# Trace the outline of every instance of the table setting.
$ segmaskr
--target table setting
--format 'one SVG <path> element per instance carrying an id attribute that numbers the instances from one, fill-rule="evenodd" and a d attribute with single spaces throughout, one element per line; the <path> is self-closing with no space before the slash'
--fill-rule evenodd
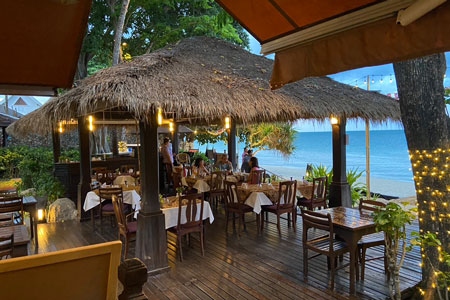
<path id="1" fill-rule="evenodd" d="M 139 195 L 140 191 L 140 186 L 134 186 L 106 185 L 102 185 L 101 188 L 109 188 L 107 187 L 115 188 L 122 187 L 123 195 L 123 202 L 131 205 L 134 210 L 136 211 L 140 210 L 140 204 L 141 196 Z M 99 189 L 94 190 L 87 193 L 83 207 L 84 211 L 88 211 L 93 208 L 100 204 Z"/>

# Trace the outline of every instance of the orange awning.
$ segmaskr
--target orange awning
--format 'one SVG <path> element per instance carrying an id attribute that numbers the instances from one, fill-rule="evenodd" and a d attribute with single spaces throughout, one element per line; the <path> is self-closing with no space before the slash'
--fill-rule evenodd
<path id="1" fill-rule="evenodd" d="M 14 0 L 14 1 L 0 1 L 0 42 L 0 94 L 13 94 L 54 95 L 56 88 L 71 88 L 82 43 L 87 26 L 87 22 L 92 0 Z"/>
<path id="2" fill-rule="evenodd" d="M 409 7 L 416 0 L 397 0 L 381 1 L 359 0 L 321 1 L 305 0 L 292 1 L 286 0 L 250 0 L 244 1 L 216 0 L 262 44 L 263 54 L 276 53 L 274 70 L 272 74 L 271 87 L 275 89 L 288 83 L 312 76 L 321 76 L 356 68 L 382 64 L 413 58 L 450 50 L 450 3 L 448 2 L 438 7 L 409 25 L 403 26 L 396 24 L 396 17 L 399 10 Z"/>

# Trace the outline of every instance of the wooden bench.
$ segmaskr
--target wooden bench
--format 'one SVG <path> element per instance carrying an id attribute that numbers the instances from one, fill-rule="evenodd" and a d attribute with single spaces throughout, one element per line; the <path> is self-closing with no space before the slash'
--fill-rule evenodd
<path id="1" fill-rule="evenodd" d="M 12 226 L 4 227 L 0 227 L 0 236 L 8 236 L 14 233 L 14 246 L 12 254 L 12 257 L 28 256 L 28 245 L 30 241 L 27 228 L 25 225 L 14 225 Z"/>
<path id="2" fill-rule="evenodd" d="M 121 251 L 121 241 L 116 241 L 83 247 L 24 257 L 8 259 L 0 261 L 0 299 L 23 299 L 48 300 L 59 299 L 72 300 L 79 299 L 91 300 L 117 299 L 118 267 L 120 263 Z"/>

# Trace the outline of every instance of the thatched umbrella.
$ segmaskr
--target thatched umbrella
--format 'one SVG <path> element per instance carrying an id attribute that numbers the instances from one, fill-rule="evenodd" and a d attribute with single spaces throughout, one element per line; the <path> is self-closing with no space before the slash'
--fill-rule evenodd
<path id="1" fill-rule="evenodd" d="M 196 37 L 183 40 L 176 44 L 143 56 L 136 57 L 131 61 L 102 70 L 82 81 L 79 86 L 58 97 L 50 100 L 38 110 L 23 118 L 8 128 L 8 134 L 20 136 L 31 132 L 42 134 L 48 133 L 52 125 L 61 120 L 67 120 L 107 109 L 118 109 L 128 111 L 137 119 L 144 119 L 160 107 L 166 112 L 174 112 L 178 119 L 185 119 L 193 123 L 204 122 L 213 122 L 229 115 L 236 123 L 245 123 L 283 121 L 291 121 L 302 118 L 322 120 L 327 119 L 330 115 L 368 119 L 374 122 L 400 119 L 399 104 L 390 98 L 375 92 L 369 92 L 339 83 L 327 77 L 305 79 L 275 91 L 270 91 L 269 82 L 273 61 L 250 53 L 240 47 L 215 38 Z"/>

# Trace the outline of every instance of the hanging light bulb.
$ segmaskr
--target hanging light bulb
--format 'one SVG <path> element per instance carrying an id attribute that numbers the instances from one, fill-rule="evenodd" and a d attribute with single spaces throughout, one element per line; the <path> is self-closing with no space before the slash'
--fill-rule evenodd
<path id="1" fill-rule="evenodd" d="M 169 131 L 172 132 L 174 131 L 174 126 L 173 122 L 169 122 Z"/>
<path id="2" fill-rule="evenodd" d="M 225 117 L 225 128 L 228 129 L 230 128 L 230 118 L 229 117 Z"/>
<path id="3" fill-rule="evenodd" d="M 89 126 L 89 131 L 94 131 L 93 120 L 93 116 L 91 115 L 88 116 Z"/>
<path id="4" fill-rule="evenodd" d="M 59 130 L 58 128 L 59 133 L 63 133 L 63 126 L 62 122 L 59 122 Z"/>
<path id="5" fill-rule="evenodd" d="M 371 82 L 373 85 L 375 82 L 373 78 Z"/>
<path id="6" fill-rule="evenodd" d="M 159 107 L 157 115 L 157 119 L 158 125 L 162 125 L 163 124 L 162 109 L 160 108 Z"/>
<path id="7" fill-rule="evenodd" d="M 336 117 L 332 116 L 330 118 L 330 122 L 333 126 L 334 125 L 338 124 L 338 119 Z"/>

